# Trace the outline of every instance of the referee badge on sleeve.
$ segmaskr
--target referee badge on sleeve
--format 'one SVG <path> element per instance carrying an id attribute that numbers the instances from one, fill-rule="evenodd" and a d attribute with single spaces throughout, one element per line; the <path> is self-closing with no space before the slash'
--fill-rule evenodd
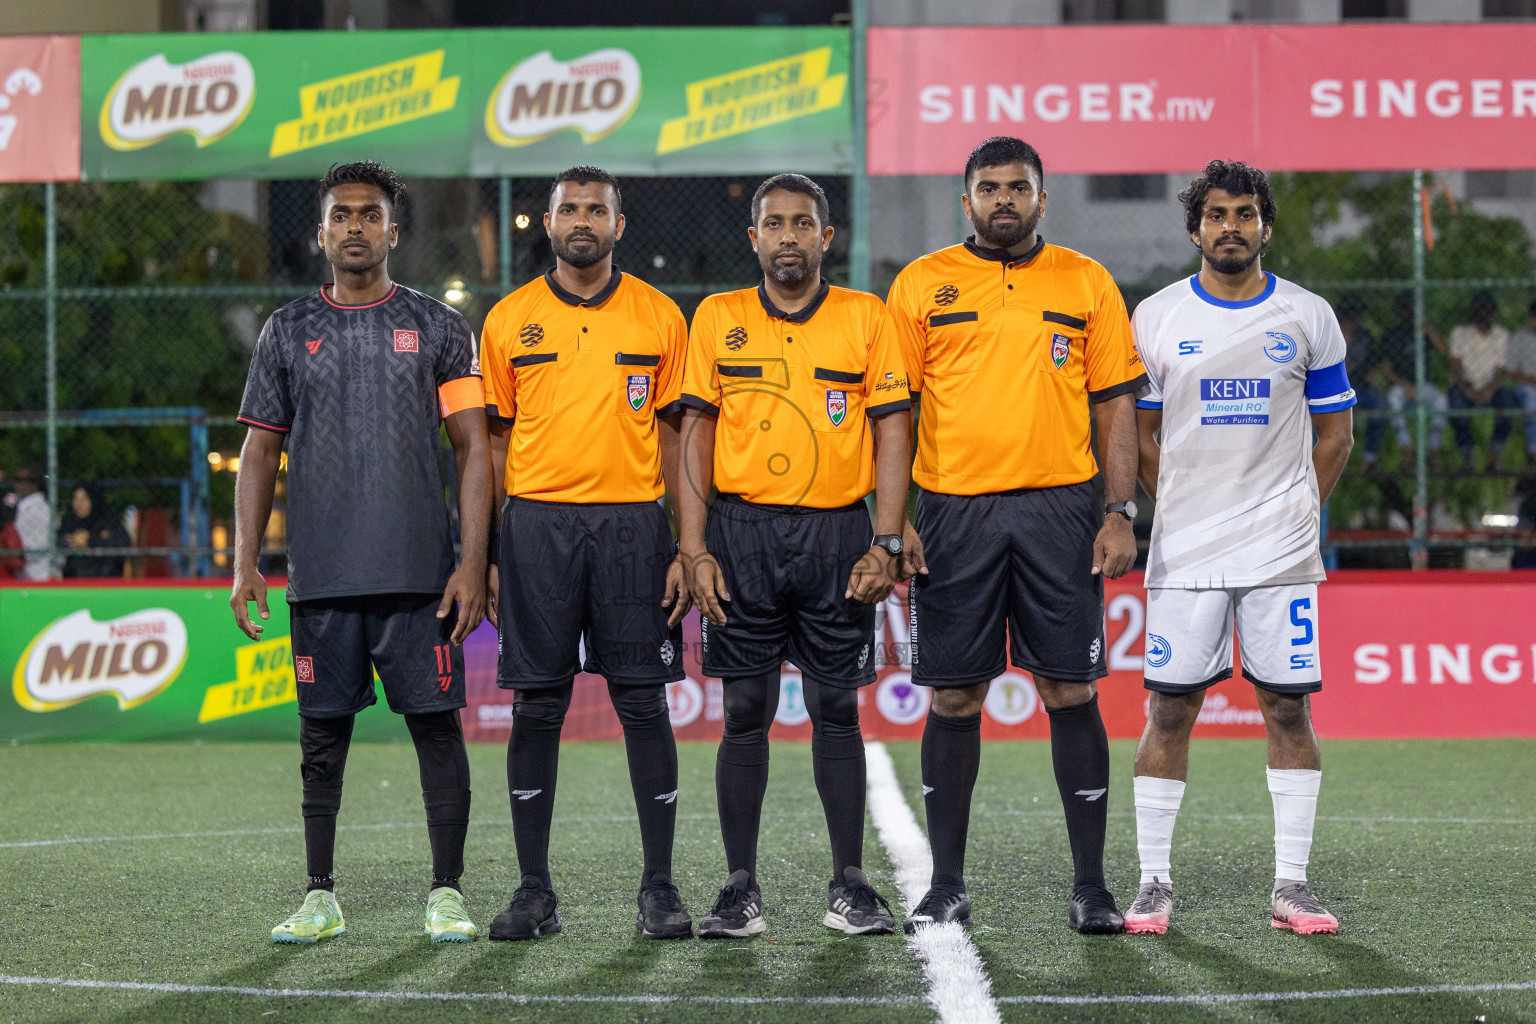
<path id="1" fill-rule="evenodd" d="M 847 392 L 843 390 L 827 390 L 826 395 L 826 405 L 828 417 L 834 426 L 840 426 L 846 417 L 847 405 Z"/>
<path id="2" fill-rule="evenodd" d="M 650 387 L 650 376 L 642 374 L 627 375 L 627 400 L 629 405 L 633 410 L 638 411 L 643 408 L 648 399 Z"/>

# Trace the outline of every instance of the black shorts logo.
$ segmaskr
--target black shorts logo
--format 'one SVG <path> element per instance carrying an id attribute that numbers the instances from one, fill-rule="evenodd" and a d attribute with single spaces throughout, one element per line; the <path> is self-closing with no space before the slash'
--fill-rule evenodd
<path id="1" fill-rule="evenodd" d="M 726 333 L 726 346 L 732 351 L 738 350 L 746 345 L 748 338 L 747 333 L 744 328 L 738 326 Z"/>
<path id="2" fill-rule="evenodd" d="M 937 289 L 934 295 L 934 302 L 941 306 L 948 306 L 955 302 L 959 295 L 959 289 L 952 284 L 947 284 Z"/>
<path id="3" fill-rule="evenodd" d="M 544 331 L 541 325 L 534 323 L 529 323 L 519 333 L 519 340 L 524 347 L 534 347 L 544 339 Z"/>

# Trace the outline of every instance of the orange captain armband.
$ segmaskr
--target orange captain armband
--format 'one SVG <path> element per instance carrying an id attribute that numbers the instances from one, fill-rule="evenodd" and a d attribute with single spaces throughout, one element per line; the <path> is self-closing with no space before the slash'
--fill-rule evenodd
<path id="1" fill-rule="evenodd" d="M 468 409 L 485 408 L 485 399 L 482 380 L 479 376 L 466 376 L 447 382 L 439 387 L 438 392 L 441 412 L 444 418 Z"/>

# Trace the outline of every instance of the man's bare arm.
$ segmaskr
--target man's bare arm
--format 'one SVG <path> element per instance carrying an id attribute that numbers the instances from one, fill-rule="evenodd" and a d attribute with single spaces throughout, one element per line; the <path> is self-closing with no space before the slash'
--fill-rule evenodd
<path id="1" fill-rule="evenodd" d="M 1135 395 L 1124 394 L 1093 405 L 1099 445 L 1099 460 L 1105 476 L 1105 503 L 1125 502 L 1134 499 L 1138 460 Z M 1114 580 L 1125 574 L 1135 564 L 1136 544 L 1131 522 L 1119 513 L 1106 516 L 1095 542 L 1093 572 Z"/>
<path id="2" fill-rule="evenodd" d="M 1312 423 L 1318 437 L 1313 450 L 1314 471 L 1317 478 L 1321 502 L 1326 502 L 1342 474 L 1354 443 L 1352 428 L 1352 410 L 1347 409 L 1339 412 L 1312 415 Z"/>
<path id="3" fill-rule="evenodd" d="M 1160 447 L 1158 439 L 1163 413 L 1161 409 L 1147 409 L 1137 408 L 1136 413 L 1139 445 L 1138 478 L 1142 488 L 1150 498 L 1156 499 L 1157 482 L 1160 465 Z"/>
<path id="4" fill-rule="evenodd" d="M 664 483 L 668 497 L 668 506 L 672 514 L 674 530 L 680 530 L 680 516 L 677 505 L 679 488 L 682 413 L 656 419 Z M 669 627 L 679 622 L 692 606 L 692 599 L 686 576 L 685 566 L 680 552 L 669 565 L 661 605 L 670 610 L 668 622 Z"/>
<path id="5" fill-rule="evenodd" d="M 459 615 L 450 641 L 459 645 L 484 619 L 486 596 L 486 569 L 492 502 L 493 475 L 486 417 L 482 408 L 469 408 L 453 414 L 444 421 L 454 454 L 462 545 L 461 563 L 447 584 L 438 612 L 438 618 L 446 618 L 455 602 L 459 604 Z"/>
<path id="6" fill-rule="evenodd" d="M 708 499 L 712 484 L 716 416 L 688 407 L 684 413 L 681 443 L 681 459 L 682 477 L 676 494 L 680 548 L 686 566 L 688 586 L 693 600 L 710 621 L 720 625 L 725 624 L 725 614 L 720 602 L 731 599 L 718 563 L 708 552 L 705 543 L 705 527 Z"/>
<path id="7" fill-rule="evenodd" d="M 252 640 L 258 639 L 264 628 L 252 622 L 249 616 L 249 601 L 255 601 L 260 619 L 269 619 L 265 581 L 259 571 L 260 552 L 270 517 L 285 434 L 250 426 L 242 446 L 235 495 L 235 541 L 234 578 L 230 602 L 238 627 Z"/>
<path id="8" fill-rule="evenodd" d="M 906 412 L 897 412 L 872 420 L 872 430 L 875 447 L 876 514 L 875 533 L 883 535 L 902 535 L 906 517 L 905 510 L 911 463 L 909 418 Z M 882 549 L 873 548 L 861 558 L 852 571 L 845 595 L 865 603 L 877 603 L 884 600 L 901 578 L 902 563 Z"/>

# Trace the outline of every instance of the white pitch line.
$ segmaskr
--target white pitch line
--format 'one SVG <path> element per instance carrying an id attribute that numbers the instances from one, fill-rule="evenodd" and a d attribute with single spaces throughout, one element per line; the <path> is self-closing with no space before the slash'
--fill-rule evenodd
<path id="1" fill-rule="evenodd" d="M 298 826 L 141 834 L 116 836 L 74 837 L 6 842 L 0 842 L 0 850 L 85 844 L 247 836 L 282 834 L 297 834 L 303 830 Z M 633 814 L 614 816 L 568 817 L 554 819 L 554 826 L 568 824 L 608 824 L 635 821 Z M 338 831 L 348 831 L 413 829 L 424 827 L 424 821 L 412 822 L 337 825 Z M 486 819 L 469 822 L 475 828 L 488 827 L 511 826 L 511 819 Z M 716 821 L 718 816 L 712 814 L 678 814 L 678 820 L 694 819 Z M 809 813 L 795 817 L 821 817 L 820 813 Z"/>
<path id="2" fill-rule="evenodd" d="M 918 928 L 907 940 L 908 946 L 923 962 L 928 1001 L 944 1024 L 1001 1024 L 1002 1018 L 992 994 L 991 983 L 978 952 L 963 927 L 955 922 Z M 871 817 L 894 869 L 895 880 L 909 914 L 928 890 L 932 868 L 931 849 L 900 789 L 889 753 L 882 742 L 867 742 L 866 749 L 868 804 Z"/>
<path id="3" fill-rule="evenodd" d="M 0 985 L 72 988 L 172 994 L 199 994 L 278 998 L 318 998 L 368 1000 L 498 1002 L 521 1004 L 553 1003 L 646 1004 L 886 1006 L 919 1004 L 926 1001 L 913 996 L 895 996 L 879 999 L 867 997 L 749 997 L 666 995 L 567 995 L 470 992 L 382 991 L 327 989 L 293 989 L 35 977 L 0 975 Z M 1043 995 L 1005 996 L 996 1000 L 1003 1004 L 1082 1005 L 1221 1004 L 1255 1002 L 1276 1002 L 1449 994 L 1482 994 L 1536 990 L 1536 982 L 1411 986 L 1388 988 L 1248 993 L 1217 993 L 1182 995 L 1060 996 Z"/>
<path id="4" fill-rule="evenodd" d="M 220 994 L 257 997 L 424 1001 L 502 1002 L 522 1004 L 552 1003 L 641 1004 L 884 1006 L 921 1004 L 922 1000 L 914 996 L 868 997 L 797 997 L 700 996 L 647 994 L 621 995 L 532 994 L 496 992 L 450 992 L 282 989 L 272 988 L 31 977 L 0 975 L 0 984 L 149 992 L 172 994 Z"/>
<path id="5" fill-rule="evenodd" d="M 1218 1004 L 1260 1002 L 1277 1002 L 1449 994 L 1472 994 L 1536 990 L 1536 982 L 1428 985 L 1385 988 L 1251 993 L 1224 993 L 1177 995 L 1057 996 L 1044 995 L 999 997 L 999 1002 L 1011 1004 L 1084 1005 L 1119 1004 Z"/>

